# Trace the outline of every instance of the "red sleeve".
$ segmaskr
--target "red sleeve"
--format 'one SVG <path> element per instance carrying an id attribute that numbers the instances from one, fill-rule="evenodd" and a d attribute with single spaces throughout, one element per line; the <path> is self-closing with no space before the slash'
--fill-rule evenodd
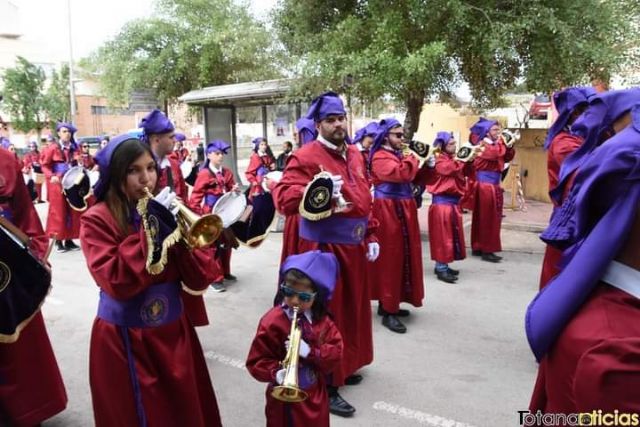
<path id="1" fill-rule="evenodd" d="M 283 173 L 282 179 L 273 189 L 272 193 L 275 205 L 278 211 L 286 216 L 291 215 L 299 214 L 299 205 L 304 193 L 306 186 L 312 179 L 306 167 L 300 161 L 296 154 L 292 154 Z"/>
<path id="2" fill-rule="evenodd" d="M 207 169 L 203 169 L 199 171 L 191 193 L 191 196 L 188 203 L 190 209 L 197 213 L 202 213 L 202 201 L 205 195 L 205 189 L 209 179 L 209 173 Z"/>
<path id="3" fill-rule="evenodd" d="M 261 320 L 258 326 L 257 331 L 252 343 L 247 357 L 246 366 L 250 374 L 258 381 L 271 383 L 275 383 L 275 374 L 281 367 L 280 362 L 283 360 L 286 353 L 284 343 L 286 336 L 282 330 L 275 325 L 270 325 L 268 319 L 272 317 L 269 311 Z"/>
<path id="4" fill-rule="evenodd" d="M 378 241 L 376 234 L 380 224 L 379 220 L 374 216 L 373 211 L 369 215 L 367 229 L 365 235 L 365 243 L 379 242 Z"/>
<path id="5" fill-rule="evenodd" d="M 171 248 L 171 262 L 175 262 L 180 274 L 181 279 L 187 288 L 198 291 L 207 289 L 209 283 L 213 281 L 213 277 L 209 273 L 211 269 L 208 267 L 213 264 L 213 260 L 210 255 L 210 251 L 206 249 L 198 249 L 190 250 L 181 242 Z"/>
<path id="6" fill-rule="evenodd" d="M 103 217 L 111 217 L 105 205 L 101 204 L 96 206 L 81 216 L 81 225 L 80 236 L 81 244 L 86 260 L 88 268 L 99 287 L 116 299 L 128 299 L 142 291 L 156 280 L 146 270 L 147 245 L 144 230 L 137 231 L 120 240 L 119 234 L 114 225 L 107 222 Z"/>
<path id="7" fill-rule="evenodd" d="M 379 180 L 385 182 L 389 182 L 404 183 L 413 181 L 419 169 L 419 162 L 412 154 L 401 159 L 397 159 L 394 155 L 390 155 L 383 151 L 379 151 L 372 158 L 371 167 L 372 175 Z"/>
<path id="8" fill-rule="evenodd" d="M 48 180 L 53 174 L 52 168 L 53 158 L 53 151 L 51 147 L 46 147 L 43 151 L 41 155 L 41 164 L 43 172 Z"/>
<path id="9" fill-rule="evenodd" d="M 500 159 L 500 157 L 504 156 L 506 151 L 506 145 L 497 142 L 493 144 L 484 144 L 484 150 L 475 158 L 488 160 L 493 161 Z"/>
<path id="10" fill-rule="evenodd" d="M 225 187 L 225 191 L 227 192 L 232 191 L 232 190 L 235 185 L 235 180 L 232 171 L 224 167 L 223 172 Z"/>
<path id="11" fill-rule="evenodd" d="M 437 176 L 434 168 L 429 167 L 426 161 L 421 169 L 417 172 L 416 177 L 414 181 L 415 184 L 425 186 L 430 185 L 435 182 Z"/>
<path id="12" fill-rule="evenodd" d="M 178 162 L 174 159 L 169 159 L 175 184 L 175 189 L 176 195 L 184 201 L 188 201 L 188 190 Z"/>
<path id="13" fill-rule="evenodd" d="M 445 176 L 454 176 L 458 175 L 462 171 L 465 166 L 464 163 L 440 156 L 440 157 L 436 159 L 435 171 L 440 175 Z"/>
<path id="14" fill-rule="evenodd" d="M 6 184 L 9 189 L 13 179 L 13 188 L 10 203 L 11 209 L 13 213 L 13 223 L 27 235 L 31 238 L 30 244 L 30 248 L 38 257 L 42 258 L 46 252 L 49 240 L 45 234 L 42 225 L 32 202 L 23 178 L 20 166 L 12 156 L 7 156 L 7 161 L 0 161 L 0 171 L 8 170 L 9 178 Z"/>
<path id="15" fill-rule="evenodd" d="M 325 320 L 326 326 L 315 339 L 310 339 L 304 338 L 312 349 L 306 360 L 313 364 L 321 374 L 329 374 L 338 366 L 341 360 L 343 351 L 343 342 L 341 334 L 334 323 L 328 318 Z"/>
<path id="16" fill-rule="evenodd" d="M 511 162 L 515 156 L 516 150 L 515 152 L 515 148 L 511 147 L 512 148 L 507 148 L 505 145 L 506 152 L 505 150 L 504 160 L 505 164 L 507 162 Z"/>
<path id="17" fill-rule="evenodd" d="M 562 165 L 566 157 L 570 155 L 582 145 L 583 141 L 580 137 L 571 134 L 567 132 L 561 132 L 554 139 L 551 145 L 550 151 L 553 158 L 558 165 Z"/>
<path id="18" fill-rule="evenodd" d="M 252 153 L 249 164 L 245 172 L 245 176 L 251 185 L 254 186 L 258 185 L 257 171 L 262 164 L 260 157 L 256 153 Z"/>
<path id="19" fill-rule="evenodd" d="M 31 168 L 32 162 L 32 156 L 28 153 L 23 156 L 22 163 L 22 172 L 24 173 L 28 173 Z"/>

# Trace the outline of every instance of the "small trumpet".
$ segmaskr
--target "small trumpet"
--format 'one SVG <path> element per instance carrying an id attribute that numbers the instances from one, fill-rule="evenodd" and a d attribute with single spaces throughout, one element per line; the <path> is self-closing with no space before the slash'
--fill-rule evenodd
<path id="1" fill-rule="evenodd" d="M 516 142 L 520 140 L 521 137 L 519 129 L 512 133 L 509 129 L 504 129 L 501 133 L 502 138 L 505 144 L 508 148 L 512 148 Z"/>
<path id="2" fill-rule="evenodd" d="M 200 216 L 192 211 L 183 203 L 176 199 L 171 204 L 170 209 L 177 207 L 178 211 L 176 218 L 181 233 L 183 238 L 191 248 L 203 248 L 212 245 L 218 238 L 222 232 L 223 228 L 223 224 L 222 220 L 218 215 L 210 214 Z M 153 195 L 148 188 L 144 188 L 148 197 L 153 198 Z"/>
<path id="3" fill-rule="evenodd" d="M 299 307 L 293 307 L 293 314 L 289 338 L 289 347 L 285 357 L 281 364 L 285 371 L 285 375 L 282 384 L 273 388 L 271 396 L 280 401 L 294 403 L 303 401 L 308 397 L 307 393 L 299 387 L 298 376 L 299 353 L 301 337 L 301 331 L 298 325 L 298 317 Z"/>

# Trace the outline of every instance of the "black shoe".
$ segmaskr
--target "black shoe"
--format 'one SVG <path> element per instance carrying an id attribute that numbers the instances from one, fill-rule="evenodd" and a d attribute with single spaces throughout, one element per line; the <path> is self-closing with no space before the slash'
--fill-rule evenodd
<path id="1" fill-rule="evenodd" d="M 340 396 L 340 394 L 336 391 L 329 394 L 329 405 L 330 413 L 336 415 L 343 417 L 348 417 L 352 416 L 356 409 Z"/>
<path id="2" fill-rule="evenodd" d="M 72 240 L 66 240 L 65 243 L 65 248 L 69 251 L 75 251 L 80 250 L 80 247 L 75 244 Z"/>
<path id="3" fill-rule="evenodd" d="M 397 333 L 405 333 L 407 330 L 406 326 L 394 315 L 389 314 L 385 314 L 382 320 L 382 324 L 390 330 Z"/>
<path id="4" fill-rule="evenodd" d="M 231 274 L 225 274 L 224 276 L 224 280 L 231 281 L 237 281 L 237 277 Z"/>
<path id="5" fill-rule="evenodd" d="M 495 263 L 497 263 L 501 261 L 502 257 L 498 256 L 493 253 L 484 253 L 481 259 L 484 261 Z"/>
<path id="6" fill-rule="evenodd" d="M 452 274 L 450 275 L 458 276 L 459 274 L 459 270 L 453 269 L 448 267 L 447 269 L 448 273 Z"/>
<path id="7" fill-rule="evenodd" d="M 482 256 L 482 251 L 480 250 L 472 250 L 472 256 Z"/>
<path id="8" fill-rule="evenodd" d="M 450 271 L 446 270 L 445 270 L 440 272 L 436 272 L 437 278 L 442 281 L 449 283 L 455 283 L 458 278 L 458 277 L 448 272 Z"/>
<path id="9" fill-rule="evenodd" d="M 62 241 L 56 240 L 55 244 L 56 246 L 56 251 L 60 253 L 63 253 L 68 251 L 68 249 L 64 246 Z"/>
<path id="10" fill-rule="evenodd" d="M 359 374 L 354 374 L 345 378 L 345 385 L 356 385 L 360 384 L 363 379 L 363 376 Z"/>
<path id="11" fill-rule="evenodd" d="M 397 313 L 394 314 L 395 316 L 400 317 L 407 317 L 410 315 L 410 311 L 405 309 L 399 309 Z M 391 314 L 384 310 L 380 304 L 378 306 L 377 313 L 379 316 L 383 316 L 386 314 Z"/>

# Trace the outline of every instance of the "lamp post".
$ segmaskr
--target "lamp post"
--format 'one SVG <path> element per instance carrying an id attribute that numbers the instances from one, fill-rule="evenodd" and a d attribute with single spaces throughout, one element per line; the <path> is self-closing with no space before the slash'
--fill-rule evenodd
<path id="1" fill-rule="evenodd" d="M 349 136 L 353 136 L 353 115 L 351 105 L 351 89 L 354 83 L 354 78 L 352 74 L 348 74 L 343 77 L 343 89 L 346 93 L 347 97 L 347 112 L 348 126 Z"/>

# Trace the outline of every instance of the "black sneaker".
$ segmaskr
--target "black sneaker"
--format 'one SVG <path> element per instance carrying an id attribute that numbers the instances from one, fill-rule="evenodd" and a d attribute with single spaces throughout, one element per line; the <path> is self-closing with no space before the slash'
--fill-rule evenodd
<path id="1" fill-rule="evenodd" d="M 459 270 L 453 269 L 448 267 L 447 270 L 449 273 L 455 276 L 458 276 L 459 274 Z"/>
<path id="2" fill-rule="evenodd" d="M 210 285 L 213 291 L 218 293 L 227 291 L 225 285 L 221 282 L 215 282 Z"/>
<path id="3" fill-rule="evenodd" d="M 445 270 L 440 272 L 440 271 L 436 272 L 436 273 L 438 280 L 448 283 L 455 283 L 458 278 L 454 275 L 448 272 L 450 271 L 446 270 Z"/>
<path id="4" fill-rule="evenodd" d="M 80 250 L 80 247 L 73 242 L 73 240 L 66 240 L 64 245 L 67 251 L 75 251 Z"/>
<path id="5" fill-rule="evenodd" d="M 493 253 L 483 253 L 481 260 L 494 263 L 497 263 L 501 261 L 502 259 L 502 257 L 498 256 Z"/>
<path id="6" fill-rule="evenodd" d="M 397 313 L 393 314 L 399 317 L 407 317 L 410 315 L 410 311 L 405 309 L 399 309 Z M 378 306 L 377 313 L 379 316 L 383 316 L 386 314 L 391 314 L 384 310 L 380 304 Z"/>
<path id="7" fill-rule="evenodd" d="M 237 281 L 237 277 L 232 274 L 229 273 L 224 275 L 224 280 L 229 281 L 233 281 L 233 282 Z"/>
<path id="8" fill-rule="evenodd" d="M 394 315 L 387 314 L 383 315 L 382 324 L 390 330 L 397 333 L 402 333 L 400 334 L 406 333 L 407 329 L 405 325 Z"/>
<path id="9" fill-rule="evenodd" d="M 55 244 L 56 246 L 56 252 L 61 253 L 67 252 L 69 250 L 64 246 L 62 241 L 56 240 Z"/>
<path id="10" fill-rule="evenodd" d="M 329 405 L 330 413 L 336 415 L 343 417 L 350 417 L 355 413 L 356 409 L 340 396 L 336 389 L 334 392 L 329 394 Z"/>

